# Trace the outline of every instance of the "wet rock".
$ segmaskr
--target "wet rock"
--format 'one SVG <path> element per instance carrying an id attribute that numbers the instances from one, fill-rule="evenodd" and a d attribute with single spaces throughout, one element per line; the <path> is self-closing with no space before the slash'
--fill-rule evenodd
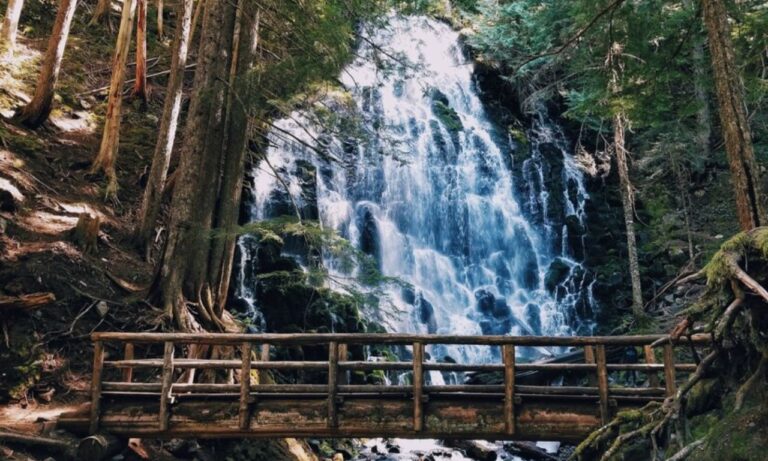
<path id="1" fill-rule="evenodd" d="M 427 330 L 429 334 L 433 334 L 437 332 L 437 327 L 433 305 L 423 297 L 423 295 L 419 294 L 416 300 L 416 306 L 420 322 L 427 326 Z"/>
<path id="2" fill-rule="evenodd" d="M 488 315 L 492 314 L 496 306 L 496 301 L 494 295 L 488 291 L 484 289 L 480 289 L 475 292 L 474 296 L 477 302 L 476 304 L 477 310 L 481 313 Z"/>
<path id="3" fill-rule="evenodd" d="M 374 212 L 372 205 L 365 203 L 357 205 L 357 226 L 360 231 L 360 250 L 379 261 L 380 261 L 380 239 Z"/>
<path id="4" fill-rule="evenodd" d="M 526 321 L 532 330 L 535 335 L 542 335 L 541 315 L 541 311 L 539 306 L 532 303 L 526 305 L 525 311 L 525 315 Z"/>
<path id="5" fill-rule="evenodd" d="M 509 318 L 512 314 L 511 309 L 508 305 L 505 298 L 500 297 L 495 300 L 494 308 L 492 314 L 495 318 L 500 319 Z"/>
<path id="6" fill-rule="evenodd" d="M 560 258 L 556 258 L 550 265 L 545 276 L 545 286 L 548 291 L 554 292 L 556 287 L 566 280 L 571 271 L 570 265 Z"/>

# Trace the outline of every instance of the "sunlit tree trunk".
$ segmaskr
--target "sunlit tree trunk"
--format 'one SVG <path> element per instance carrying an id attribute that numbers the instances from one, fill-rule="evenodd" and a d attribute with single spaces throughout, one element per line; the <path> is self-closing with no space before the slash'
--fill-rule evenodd
<path id="1" fill-rule="evenodd" d="M 106 176 L 108 181 L 107 190 L 107 196 L 111 196 L 116 192 L 117 186 L 115 164 L 119 143 L 119 134 L 123 88 L 126 71 L 126 65 L 131 39 L 133 22 L 136 10 L 136 0 L 124 0 L 121 22 L 116 44 L 115 52 L 112 63 L 112 75 L 109 92 L 107 109 L 103 134 L 98 154 L 92 166 L 92 172 L 102 171 Z"/>
<path id="2" fill-rule="evenodd" d="M 144 194 L 139 214 L 139 222 L 137 230 L 137 238 L 140 244 L 147 249 L 151 247 L 151 240 L 155 223 L 160 209 L 162 193 L 165 185 L 181 109 L 183 83 L 189 48 L 190 31 L 193 6 L 193 0 L 182 0 L 178 7 L 178 22 L 173 49 L 173 54 L 166 98 L 148 181 Z"/>
<path id="3" fill-rule="evenodd" d="M 723 136 L 730 167 L 732 183 L 734 188 L 739 223 L 742 230 L 748 230 L 766 224 L 765 201 L 764 187 L 761 181 L 759 168 L 756 162 L 749 123 L 746 112 L 743 85 L 738 75 L 728 21 L 727 13 L 723 0 L 702 0 L 702 8 L 705 25 L 707 29 L 712 66 Z"/>
<path id="4" fill-rule="evenodd" d="M 77 5 L 77 0 L 61 0 L 40 73 L 32 100 L 15 116 L 19 122 L 30 128 L 37 128 L 45 122 L 51 112 L 55 86 L 59 75 L 61 64 L 66 46 L 71 25 Z"/>
<path id="5" fill-rule="evenodd" d="M 162 40 L 164 39 L 164 0 L 158 0 L 157 5 L 157 30 L 159 39 Z"/>
<path id="6" fill-rule="evenodd" d="M 15 46 L 19 20 L 24 2 L 24 0 L 9 0 L 8 3 L 0 35 L 0 56 L 7 57 L 11 57 Z"/>
<path id="7" fill-rule="evenodd" d="M 136 54 L 135 81 L 132 93 L 133 96 L 138 98 L 145 102 L 147 101 L 147 8 L 147 0 L 137 0 L 137 15 L 136 40 Z"/>

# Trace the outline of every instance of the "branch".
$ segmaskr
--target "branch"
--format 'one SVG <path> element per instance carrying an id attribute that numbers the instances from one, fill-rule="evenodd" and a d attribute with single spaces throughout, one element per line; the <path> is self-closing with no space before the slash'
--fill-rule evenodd
<path id="1" fill-rule="evenodd" d="M 528 58 L 516 67 L 512 73 L 513 76 L 515 74 L 524 66 L 536 60 L 544 57 L 558 55 L 575 43 L 598 22 L 598 20 L 622 4 L 624 0 L 615 0 L 598 13 L 586 26 L 581 29 L 573 36 L 557 49 L 548 51 Z"/>
<path id="2" fill-rule="evenodd" d="M 762 297 L 764 301 L 768 302 L 768 292 L 764 287 L 745 272 L 736 262 L 733 258 L 727 258 L 726 263 L 731 270 L 734 277 L 761 297 Z"/>
<path id="3" fill-rule="evenodd" d="M 2 311 L 9 310 L 22 310 L 27 311 L 39 308 L 54 302 L 56 299 L 54 294 L 50 292 L 42 292 L 16 296 L 0 296 L 0 308 Z"/>

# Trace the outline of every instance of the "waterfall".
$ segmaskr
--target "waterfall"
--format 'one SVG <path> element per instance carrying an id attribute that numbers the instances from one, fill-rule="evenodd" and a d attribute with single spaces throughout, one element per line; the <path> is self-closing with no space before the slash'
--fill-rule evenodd
<path id="1" fill-rule="evenodd" d="M 329 96 L 314 106 L 322 108 L 325 121 L 336 126 L 344 113 L 353 113 L 344 120 L 359 134 L 351 135 L 317 123 L 317 118 L 300 109 L 273 124 L 266 157 L 254 167 L 249 212 L 252 221 L 299 213 L 348 239 L 354 247 L 374 257 L 381 274 L 407 282 L 385 288 L 390 315 L 380 314 L 389 331 L 452 334 L 566 335 L 590 332 L 594 302 L 591 296 L 592 279 L 582 266 L 586 192 L 581 173 L 569 153 L 570 144 L 543 107 L 534 108 L 523 141 L 493 123 L 483 106 L 473 79 L 473 62 L 464 54 L 459 34 L 443 23 L 424 17 L 390 16 L 387 25 L 369 33 L 359 46 L 356 59 L 338 77 L 348 94 Z M 254 317 L 260 314 L 254 288 L 252 237 L 240 239 L 240 263 L 236 292 Z M 491 361 L 494 351 L 468 347 L 430 349 L 432 359 Z M 322 264 L 341 279 L 346 276 L 333 254 L 323 254 Z"/>

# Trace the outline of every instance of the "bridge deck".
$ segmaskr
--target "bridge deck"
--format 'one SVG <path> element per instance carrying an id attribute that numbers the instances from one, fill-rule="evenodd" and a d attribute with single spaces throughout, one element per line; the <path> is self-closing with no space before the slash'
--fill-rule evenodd
<path id="1" fill-rule="evenodd" d="M 59 423 L 74 429 L 128 436 L 220 438 L 233 437 L 375 437 L 504 439 L 577 441 L 610 419 L 615 412 L 661 400 L 675 392 L 678 381 L 697 367 L 692 363 L 675 363 L 695 348 L 708 345 L 708 337 L 696 336 L 677 345 L 661 336 L 596 337 L 537 337 L 305 334 L 276 335 L 97 333 L 94 338 L 94 370 L 89 413 L 63 415 Z M 428 359 L 424 345 L 471 345 L 500 348 L 500 364 L 436 363 Z M 523 347 L 577 347 L 582 363 L 520 362 L 516 355 Z M 410 361 L 373 361 L 351 360 L 351 356 L 363 357 L 361 346 L 400 347 L 401 355 L 413 355 Z M 439 384 L 436 375 L 447 376 L 451 372 L 484 372 L 499 384 Z M 350 384 L 364 380 L 363 373 L 379 370 L 405 374 L 404 385 Z M 641 363 L 624 363 L 610 359 L 627 348 L 642 348 Z M 618 373 L 637 375 L 643 383 L 635 388 L 610 385 Z M 522 383 L 522 376 L 534 372 L 549 375 L 536 385 Z M 580 385 L 550 385 L 552 372 Z M 296 384 L 274 384 L 273 373 L 279 373 L 282 379 Z M 288 360 L 299 355 L 316 360 Z"/>

